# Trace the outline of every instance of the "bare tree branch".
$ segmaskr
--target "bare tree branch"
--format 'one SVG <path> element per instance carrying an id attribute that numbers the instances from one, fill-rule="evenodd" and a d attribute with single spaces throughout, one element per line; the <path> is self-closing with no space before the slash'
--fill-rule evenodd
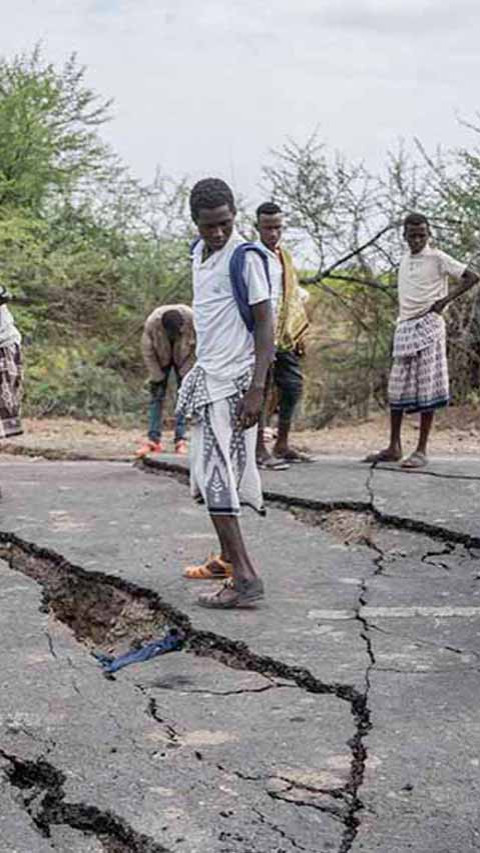
<path id="1" fill-rule="evenodd" d="M 367 286 L 381 291 L 385 293 L 394 301 L 396 301 L 396 287 L 382 284 L 376 280 L 363 278 L 351 275 L 341 274 L 334 273 L 334 274 L 329 275 L 329 280 L 337 280 Z M 301 284 L 305 283 L 304 279 L 300 279 Z"/>
<path id="2" fill-rule="evenodd" d="M 346 263 L 353 258 L 375 243 L 386 233 L 395 227 L 396 227 L 397 223 L 391 223 L 384 227 L 371 238 L 359 247 L 353 250 L 336 261 L 325 270 L 321 270 L 313 277 L 302 279 L 302 284 L 315 284 L 326 278 L 331 277 L 331 273 L 340 266 Z M 364 283 L 368 283 L 366 281 L 360 280 Z"/>

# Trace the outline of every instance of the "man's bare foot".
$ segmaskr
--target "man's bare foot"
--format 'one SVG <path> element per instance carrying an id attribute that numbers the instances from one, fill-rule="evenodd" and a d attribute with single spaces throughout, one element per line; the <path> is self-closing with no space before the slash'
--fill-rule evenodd
<path id="1" fill-rule="evenodd" d="M 378 452 L 367 455 L 362 461 L 367 463 L 390 462 L 399 462 L 402 458 L 402 453 L 401 448 L 394 448 L 388 447 Z"/>

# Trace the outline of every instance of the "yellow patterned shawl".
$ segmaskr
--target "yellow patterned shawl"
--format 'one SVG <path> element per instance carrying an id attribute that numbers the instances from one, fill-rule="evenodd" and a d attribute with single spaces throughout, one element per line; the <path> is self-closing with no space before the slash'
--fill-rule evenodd
<path id="1" fill-rule="evenodd" d="M 300 290 L 297 276 L 290 253 L 281 247 L 279 254 L 283 269 L 283 299 L 278 314 L 277 327 L 276 331 L 277 349 L 285 351 L 292 351 L 302 342 L 308 329 L 309 323 Z"/>

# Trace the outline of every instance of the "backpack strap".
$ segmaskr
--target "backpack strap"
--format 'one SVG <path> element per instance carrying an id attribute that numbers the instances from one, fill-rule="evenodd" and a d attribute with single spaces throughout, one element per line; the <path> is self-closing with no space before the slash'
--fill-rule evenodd
<path id="1" fill-rule="evenodd" d="M 248 287 L 245 278 L 245 264 L 247 252 L 253 251 L 260 257 L 263 263 L 268 284 L 270 297 L 272 290 L 269 271 L 267 252 L 255 243 L 247 242 L 239 245 L 234 251 L 231 258 L 229 268 L 233 294 L 235 299 L 241 316 L 249 332 L 253 332 L 255 325 L 252 308 L 249 303 Z"/>
<path id="2" fill-rule="evenodd" d="M 198 245 L 202 238 L 198 235 L 191 241 L 191 242 L 189 246 L 189 255 L 191 260 L 193 260 L 193 257 L 194 251 L 197 245 Z"/>

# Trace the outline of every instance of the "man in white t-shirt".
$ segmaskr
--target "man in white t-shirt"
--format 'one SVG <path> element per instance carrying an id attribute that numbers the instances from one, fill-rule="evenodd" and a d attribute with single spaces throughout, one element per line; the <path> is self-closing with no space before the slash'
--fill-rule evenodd
<path id="1" fill-rule="evenodd" d="M 180 390 L 177 411 L 192 418 L 191 443 L 191 489 L 193 496 L 206 504 L 220 543 L 220 554 L 199 565 L 186 567 L 184 574 L 191 579 L 227 578 L 225 584 L 214 593 L 200 596 L 198 603 L 208 607 L 222 609 L 248 605 L 264 596 L 263 585 L 246 550 L 238 520 L 241 503 L 248 504 L 264 515 L 261 485 L 255 458 L 257 424 L 262 406 L 267 373 L 274 356 L 273 320 L 267 262 L 262 251 L 252 244 L 246 244 L 234 229 L 236 209 L 233 196 L 229 186 L 219 179 L 209 178 L 196 183 L 190 195 L 191 214 L 201 236 L 192 252 L 193 272 L 193 312 L 196 335 L 196 364 L 184 379 Z M 240 257 L 241 286 L 233 287 L 232 263 Z"/>
<path id="2" fill-rule="evenodd" d="M 430 234 L 428 220 L 421 214 L 411 213 L 404 219 L 404 235 L 408 248 L 401 261 L 398 274 L 398 288 L 399 310 L 393 348 L 393 363 L 389 380 L 388 393 L 391 412 L 390 442 L 387 448 L 369 456 L 364 460 L 369 462 L 398 461 L 402 459 L 401 428 L 404 413 L 420 412 L 420 431 L 417 449 L 401 463 L 403 468 L 420 468 L 427 464 L 427 445 L 435 410 L 447 404 L 449 399 L 449 383 L 446 345 L 445 322 L 441 314 L 448 303 L 478 282 L 479 278 L 477 274 L 444 252 L 428 245 Z M 457 287 L 449 292 L 449 278 L 458 281 Z"/>

